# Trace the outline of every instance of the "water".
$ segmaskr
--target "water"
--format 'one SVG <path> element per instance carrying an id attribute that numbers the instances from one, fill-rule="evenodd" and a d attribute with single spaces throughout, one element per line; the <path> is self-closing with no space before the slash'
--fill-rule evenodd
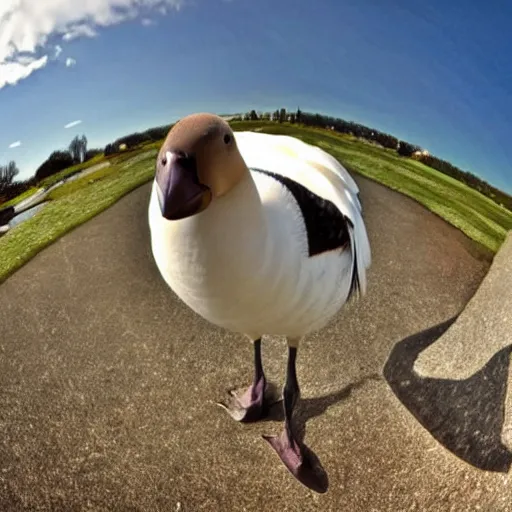
<path id="1" fill-rule="evenodd" d="M 19 210 L 33 202 L 42 200 L 53 190 L 68 182 L 70 182 L 99 170 L 110 165 L 110 162 L 104 162 L 86 169 L 68 178 L 65 178 L 56 183 L 47 190 L 40 189 L 31 196 L 20 202 L 15 208 L 15 210 Z M 18 214 L 5 226 L 1 226 L 0 236 L 31 217 L 43 208 L 47 201 L 43 201 L 32 207 Z"/>
<path id="2" fill-rule="evenodd" d="M 38 200 L 45 194 L 44 190 L 40 189 L 30 196 L 17 204 L 15 207 L 15 211 L 18 211 L 24 208 L 29 204 Z"/>
<path id="3" fill-rule="evenodd" d="M 106 167 L 110 166 L 110 162 L 102 162 L 102 163 L 92 166 L 80 172 L 62 180 L 63 183 L 68 183 L 93 173 L 97 171 Z"/>
<path id="4" fill-rule="evenodd" d="M 9 228 L 11 229 L 22 222 L 30 218 L 43 208 L 47 202 L 43 202 L 15 216 L 8 224 Z"/>

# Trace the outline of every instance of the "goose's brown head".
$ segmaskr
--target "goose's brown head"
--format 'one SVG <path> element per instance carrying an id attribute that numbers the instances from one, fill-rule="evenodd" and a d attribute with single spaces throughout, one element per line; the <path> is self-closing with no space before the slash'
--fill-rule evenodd
<path id="1" fill-rule="evenodd" d="M 228 123 L 216 115 L 202 113 L 188 116 L 176 123 L 169 132 L 158 154 L 156 165 L 156 187 L 162 215 L 169 220 L 179 220 L 196 214 L 207 208 L 211 201 L 228 193 L 242 179 L 247 168 L 238 150 L 233 132 Z"/>

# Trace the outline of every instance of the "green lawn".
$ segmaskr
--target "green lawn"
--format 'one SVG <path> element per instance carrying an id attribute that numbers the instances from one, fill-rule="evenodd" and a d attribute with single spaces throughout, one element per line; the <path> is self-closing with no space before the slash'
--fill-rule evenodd
<path id="1" fill-rule="evenodd" d="M 400 157 L 395 151 L 383 148 L 349 137 L 324 130 L 271 123 L 257 123 L 260 131 L 267 133 L 291 135 L 318 146 L 330 153 L 349 169 L 383 184 L 416 200 L 462 231 L 469 237 L 496 253 L 508 231 L 512 229 L 512 213 L 477 191 L 450 177 L 412 159 Z M 251 122 L 232 123 L 235 129 L 250 129 Z"/>
<path id="2" fill-rule="evenodd" d="M 120 165 L 113 165 L 102 169 L 85 177 L 64 185 L 51 193 L 49 202 L 36 215 L 15 227 L 0 239 L 0 283 L 41 250 L 63 235 L 109 207 L 130 191 L 149 181 L 153 177 L 155 152 L 151 152 L 143 159 L 122 169 Z"/>
<path id="3" fill-rule="evenodd" d="M 21 194 L 8 201 L 1 203 L 0 206 L 1 209 L 12 206 L 16 206 L 18 204 L 22 201 L 33 195 L 34 193 L 38 191 L 38 187 L 32 187 L 27 190 Z"/>
<path id="4" fill-rule="evenodd" d="M 0 204 L 0 208 L 3 208 L 11 206 L 15 206 L 25 199 L 31 196 L 41 188 L 48 186 L 48 187 L 56 183 L 70 174 L 76 171 L 82 170 L 102 162 L 106 159 L 102 154 L 98 154 L 89 160 L 81 164 L 78 164 L 63 170 L 41 181 L 38 187 L 32 187 L 13 199 Z"/>
<path id="5" fill-rule="evenodd" d="M 268 133 L 293 135 L 307 142 L 318 145 L 338 159 L 351 170 L 410 196 L 464 232 L 471 238 L 495 253 L 506 236 L 507 231 L 512 229 L 512 213 L 481 194 L 457 181 L 414 160 L 400 157 L 392 150 L 383 149 L 347 136 L 315 128 L 306 128 L 293 125 L 259 122 L 232 122 L 233 130 L 258 130 Z M 162 141 L 148 144 L 109 159 L 111 165 L 60 187 L 51 192 L 48 203 L 35 216 L 15 227 L 0 239 L 0 283 L 42 249 L 67 232 L 80 225 L 107 208 L 129 192 L 152 179 L 154 175 L 154 160 Z M 59 179 L 72 171 L 68 169 L 60 173 Z M 103 158 L 99 157 L 89 165 L 99 163 Z"/>
<path id="6" fill-rule="evenodd" d="M 89 160 L 80 164 L 77 164 L 73 166 L 63 170 L 41 181 L 40 186 L 43 187 L 47 187 L 51 186 L 59 181 L 63 179 L 70 174 L 75 172 L 80 171 L 92 166 L 100 163 L 106 159 L 102 153 L 95 156 Z"/>

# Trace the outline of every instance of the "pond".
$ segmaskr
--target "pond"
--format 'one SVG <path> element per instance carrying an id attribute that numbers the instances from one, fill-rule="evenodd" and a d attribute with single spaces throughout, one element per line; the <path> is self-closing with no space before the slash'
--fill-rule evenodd
<path id="1" fill-rule="evenodd" d="M 43 208 L 47 202 L 47 201 L 40 203 L 35 206 L 31 208 L 26 210 L 12 218 L 8 225 L 10 229 L 11 229 L 22 222 L 30 218 Z"/>

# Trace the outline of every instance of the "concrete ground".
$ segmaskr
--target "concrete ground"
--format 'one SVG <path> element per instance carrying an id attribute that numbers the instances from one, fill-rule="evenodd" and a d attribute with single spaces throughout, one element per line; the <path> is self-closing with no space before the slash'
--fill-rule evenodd
<path id="1" fill-rule="evenodd" d="M 373 253 L 368 296 L 340 313 L 326 329 L 304 340 L 297 366 L 303 398 L 299 414 L 307 423 L 306 442 L 316 453 L 329 477 L 329 492 L 318 496 L 294 480 L 260 434 L 278 433 L 282 427 L 278 406 L 269 420 L 249 425 L 236 423 L 215 404 L 229 389 L 248 384 L 252 376 L 252 346 L 240 336 L 212 327 L 185 307 L 163 283 L 151 258 L 147 220 L 149 185 L 139 188 L 102 214 L 50 246 L 0 286 L 0 510 L 105 511 L 475 511 L 512 511 L 512 486 L 508 474 L 512 455 L 500 442 L 508 369 L 508 348 L 501 349 L 484 367 L 466 380 L 434 379 L 413 373 L 415 359 L 446 330 L 478 288 L 490 265 L 489 256 L 456 230 L 412 200 L 358 176 Z M 284 380 L 286 357 L 285 341 L 267 338 L 262 342 L 266 374 L 280 389 Z"/>

